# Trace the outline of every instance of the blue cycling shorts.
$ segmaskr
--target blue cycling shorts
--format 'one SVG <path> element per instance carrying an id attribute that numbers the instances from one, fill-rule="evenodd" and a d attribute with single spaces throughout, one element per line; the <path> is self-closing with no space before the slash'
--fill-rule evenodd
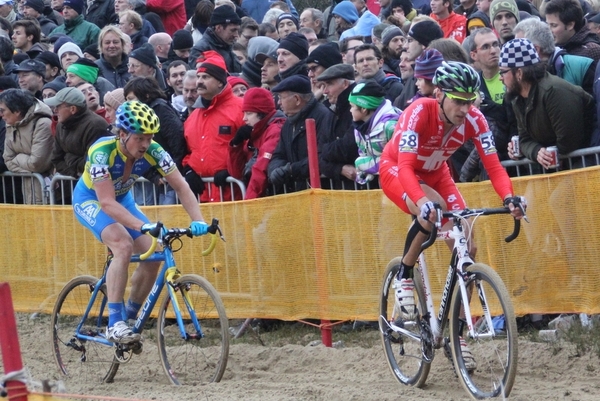
<path id="1" fill-rule="evenodd" d="M 74 212 L 79 222 L 93 233 L 97 239 L 102 242 L 101 233 L 108 225 L 117 223 L 114 219 L 109 216 L 100 208 L 100 204 L 94 192 L 86 190 L 82 190 L 78 184 L 73 192 L 73 206 Z M 129 192 L 119 199 L 119 203 L 133 215 L 145 223 L 150 223 L 149 219 L 144 215 L 135 202 L 132 194 Z M 135 240 L 142 235 L 140 231 L 125 227 L 130 236 Z"/>

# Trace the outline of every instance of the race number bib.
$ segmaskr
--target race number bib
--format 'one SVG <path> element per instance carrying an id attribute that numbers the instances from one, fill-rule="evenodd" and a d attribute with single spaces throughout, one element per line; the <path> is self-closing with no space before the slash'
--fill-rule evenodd
<path id="1" fill-rule="evenodd" d="M 398 149 L 399 153 L 411 153 L 418 154 L 418 136 L 416 132 L 412 131 L 406 131 L 401 134 L 401 137 L 399 143 L 399 147 Z"/>
<path id="2" fill-rule="evenodd" d="M 481 144 L 484 154 L 487 155 L 498 153 L 497 152 L 495 145 L 494 138 L 492 132 L 488 131 L 480 135 L 479 136 L 478 138 Z"/>

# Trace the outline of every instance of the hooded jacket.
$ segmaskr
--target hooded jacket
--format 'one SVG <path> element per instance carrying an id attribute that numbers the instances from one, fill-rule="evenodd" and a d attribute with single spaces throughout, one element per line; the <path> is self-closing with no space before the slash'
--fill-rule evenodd
<path id="1" fill-rule="evenodd" d="M 187 20 L 184 0 L 147 0 L 146 7 L 148 11 L 158 14 L 164 26 L 165 32 L 172 37 L 175 32 L 185 26 Z"/>

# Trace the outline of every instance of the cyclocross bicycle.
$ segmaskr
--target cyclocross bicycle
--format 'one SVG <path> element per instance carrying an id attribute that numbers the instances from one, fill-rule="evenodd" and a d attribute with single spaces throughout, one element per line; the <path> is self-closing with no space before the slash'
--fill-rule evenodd
<path id="1" fill-rule="evenodd" d="M 144 254 L 132 256 L 131 263 L 143 261 L 164 262 L 153 287 L 142 308 L 132 330 L 136 333 L 141 333 L 161 295 L 164 286 L 168 289 L 162 298 L 156 321 L 156 339 L 162 366 L 172 384 L 201 384 L 220 381 L 226 367 L 229 349 L 228 321 L 223 303 L 217 291 L 205 278 L 194 274 L 182 275 L 175 265 L 173 253 L 181 249 L 183 244 L 180 238 L 184 236 L 193 237 L 189 228 L 165 228 L 159 222 L 156 229 L 147 233 L 153 236 L 152 247 Z M 142 353 L 142 343 L 116 344 L 107 340 L 106 331 L 108 320 L 108 303 L 106 285 L 106 273 L 112 259 L 110 249 L 102 277 L 78 276 L 67 283 L 60 293 L 51 316 L 52 338 L 55 360 L 64 375 L 86 375 L 91 381 L 112 382 L 121 364 L 129 362 L 133 355 Z M 202 252 L 203 256 L 212 252 L 218 239 L 217 234 L 223 239 L 217 220 L 213 219 L 208 231 L 212 237 L 209 247 Z M 162 250 L 156 250 L 157 243 L 162 245 Z"/>
<path id="2" fill-rule="evenodd" d="M 428 239 L 423 245 L 418 264 L 414 269 L 415 303 L 418 311 L 415 321 L 406 321 L 402 319 L 392 283 L 400 268 L 402 257 L 390 260 L 384 275 L 381 293 L 379 324 L 384 351 L 391 370 L 397 380 L 406 385 L 423 387 L 429 373 L 435 350 L 442 348 L 453 364 L 455 372 L 466 391 L 476 400 L 501 396 L 508 397 L 513 386 L 517 369 L 518 350 L 516 321 L 510 296 L 501 278 L 490 266 L 472 261 L 468 249 L 469 233 L 464 230 L 471 227 L 479 216 L 511 213 L 507 208 L 485 208 L 445 212 L 438 208 L 438 221 Z M 428 272 L 423 251 L 429 247 L 437 240 L 454 239 L 452 254 L 438 313 L 435 314 Z M 520 221 L 515 219 L 513 233 L 506 238 L 506 243 L 514 240 L 520 232 Z M 440 231 L 442 217 L 450 219 L 453 223 L 452 230 Z M 466 363 L 460 343 L 467 344 L 471 354 Z M 495 329 L 494 321 L 503 316 L 505 324 L 502 329 Z M 473 219 L 472 224 L 466 219 Z"/>

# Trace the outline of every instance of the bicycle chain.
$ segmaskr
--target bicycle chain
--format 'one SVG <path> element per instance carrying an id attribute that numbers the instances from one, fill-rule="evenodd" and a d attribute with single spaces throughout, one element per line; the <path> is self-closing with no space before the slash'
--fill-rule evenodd
<path id="1" fill-rule="evenodd" d="M 429 312 L 427 314 L 421 317 L 417 315 L 417 323 L 419 327 L 422 341 L 422 353 L 423 357 L 426 362 L 431 362 L 434 357 L 434 341 L 433 334 L 431 328 L 429 324 Z"/>

